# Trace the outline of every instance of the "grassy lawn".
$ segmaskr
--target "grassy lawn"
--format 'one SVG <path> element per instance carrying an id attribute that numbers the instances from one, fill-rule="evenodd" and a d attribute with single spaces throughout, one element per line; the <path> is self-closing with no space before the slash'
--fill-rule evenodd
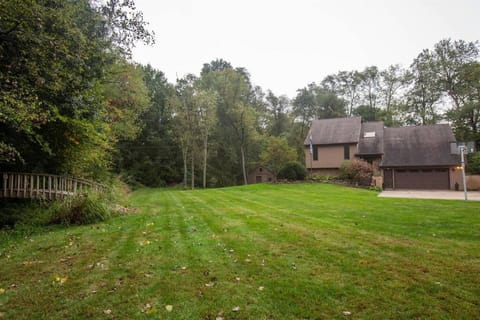
<path id="1" fill-rule="evenodd" d="M 131 205 L 140 209 L 138 213 L 112 219 L 105 223 L 79 227 L 50 229 L 32 236 L 10 238 L 4 233 L 0 247 L 0 318 L 11 319 L 217 319 L 472 319 L 480 316 L 480 203 L 473 202 L 377 198 L 374 192 L 320 184 L 300 184 L 296 185 L 260 185 L 219 189 L 187 191 L 143 189 L 132 194 Z"/>

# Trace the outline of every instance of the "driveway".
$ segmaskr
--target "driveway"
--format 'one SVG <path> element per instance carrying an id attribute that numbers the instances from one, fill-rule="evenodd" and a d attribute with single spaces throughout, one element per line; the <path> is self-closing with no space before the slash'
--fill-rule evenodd
<path id="1" fill-rule="evenodd" d="M 436 190 L 388 190 L 380 193 L 379 197 L 405 198 L 418 199 L 433 199 L 456 200 L 464 200 L 464 195 L 463 191 Z M 480 191 L 469 191 L 467 195 L 468 200 L 476 201 L 480 201 Z"/>

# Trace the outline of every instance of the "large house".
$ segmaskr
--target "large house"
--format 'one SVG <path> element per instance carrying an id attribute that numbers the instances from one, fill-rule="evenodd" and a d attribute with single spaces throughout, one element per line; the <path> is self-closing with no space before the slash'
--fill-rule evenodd
<path id="1" fill-rule="evenodd" d="M 383 178 L 383 187 L 397 189 L 454 189 L 456 183 L 461 184 L 461 173 L 458 168 L 460 164 L 459 156 L 450 153 L 450 144 L 456 141 L 449 124 L 441 124 L 425 126 L 410 126 L 395 128 L 385 128 L 382 121 L 362 123 L 361 117 L 314 120 L 305 141 L 305 156 L 306 166 L 314 174 L 336 176 L 343 162 L 355 158 L 360 158 L 373 164 L 380 171 Z"/>

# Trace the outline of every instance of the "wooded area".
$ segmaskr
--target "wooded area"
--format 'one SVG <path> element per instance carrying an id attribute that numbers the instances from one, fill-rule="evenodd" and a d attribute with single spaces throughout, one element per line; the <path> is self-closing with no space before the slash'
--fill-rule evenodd
<path id="1" fill-rule="evenodd" d="M 422 125 L 447 121 L 452 124 L 458 140 L 480 142 L 480 67 L 478 42 L 446 39 L 419 53 L 408 67 L 393 65 L 383 70 L 373 65 L 361 70 L 341 71 L 298 89 L 296 97 L 279 96 L 252 83 L 247 69 L 233 66 L 220 58 L 204 64 L 198 76 L 190 74 L 170 84 L 161 71 L 131 62 L 131 50 L 135 42 L 154 43 L 154 36 L 132 0 L 91 1 L 87 0 L 28 0 L 19 2 L 8 0 L 0 2 L 0 171 L 27 172 L 47 172 L 105 181 L 118 174 L 129 183 L 150 186 L 161 186 L 183 182 L 185 187 L 212 187 L 246 183 L 248 171 L 256 164 L 263 164 L 278 172 L 285 163 L 296 160 L 303 162 L 303 141 L 312 119 L 360 115 L 365 121 L 383 120 L 387 126 Z"/>

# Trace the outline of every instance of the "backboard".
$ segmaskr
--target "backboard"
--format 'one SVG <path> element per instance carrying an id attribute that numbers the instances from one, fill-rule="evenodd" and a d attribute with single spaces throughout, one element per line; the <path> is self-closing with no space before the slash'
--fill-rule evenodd
<path id="1" fill-rule="evenodd" d="M 450 145 L 450 153 L 453 154 L 460 154 L 460 148 L 461 146 L 465 147 L 464 152 L 464 154 L 467 154 L 476 152 L 475 143 L 476 142 L 471 141 L 469 142 L 451 142 Z"/>

